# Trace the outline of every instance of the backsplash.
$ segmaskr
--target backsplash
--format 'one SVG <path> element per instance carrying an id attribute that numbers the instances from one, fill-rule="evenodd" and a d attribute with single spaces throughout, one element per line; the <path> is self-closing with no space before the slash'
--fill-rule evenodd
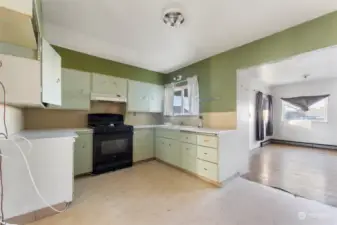
<path id="1" fill-rule="evenodd" d="M 87 127 L 87 113 L 112 113 L 121 114 L 125 115 L 125 123 L 132 125 L 162 124 L 163 120 L 161 114 L 141 113 L 126 113 L 126 103 L 104 102 L 91 102 L 91 111 L 64 110 L 52 109 L 30 108 L 24 108 L 24 129 L 57 129 L 78 128 L 82 128 Z"/>
<path id="2" fill-rule="evenodd" d="M 236 112 L 212 112 L 208 113 L 203 113 L 201 114 L 203 119 L 202 120 L 203 127 L 207 128 L 222 129 L 236 129 Z M 173 117 L 164 117 L 164 122 L 167 123 L 171 123 L 175 125 L 198 126 L 200 121 L 199 117 L 197 116 L 177 116 Z"/>

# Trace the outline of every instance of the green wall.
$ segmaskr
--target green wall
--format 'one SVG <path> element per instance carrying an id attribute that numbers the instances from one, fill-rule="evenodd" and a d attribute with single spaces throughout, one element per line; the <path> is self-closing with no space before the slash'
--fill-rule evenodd
<path id="1" fill-rule="evenodd" d="M 165 83 L 171 83 L 174 75 L 183 75 L 183 77 L 198 75 L 200 88 L 201 106 L 201 112 L 227 112 L 236 110 L 236 69 L 245 68 L 267 62 L 279 60 L 305 52 L 333 45 L 337 45 L 337 11 L 324 16 L 262 39 L 220 54 L 174 72 L 165 77 Z M 208 101 L 210 99 L 219 97 L 219 100 Z"/>
<path id="2" fill-rule="evenodd" d="M 59 53 L 62 58 L 62 67 L 65 68 L 81 70 L 82 71 L 99 73 L 119 77 L 140 81 L 157 84 L 163 84 L 163 74 L 158 73 L 128 65 L 119 63 L 112 61 L 93 56 L 56 46 L 53 46 L 55 50 Z"/>

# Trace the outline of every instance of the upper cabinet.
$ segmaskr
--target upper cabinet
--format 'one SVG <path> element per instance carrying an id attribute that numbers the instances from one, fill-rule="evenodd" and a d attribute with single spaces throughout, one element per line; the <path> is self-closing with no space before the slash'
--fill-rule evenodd
<path id="1" fill-rule="evenodd" d="M 33 0 L 1 0 L 0 5 L 0 7 L 2 7 L 9 10 L 28 16 L 32 17 L 33 7 Z"/>
<path id="2" fill-rule="evenodd" d="M 163 112 L 164 93 L 164 87 L 160 85 L 158 85 L 150 84 L 149 102 L 150 106 L 149 105 L 150 111 L 151 112 L 155 113 L 159 113 Z"/>
<path id="3" fill-rule="evenodd" d="M 129 81 L 128 94 L 128 103 L 127 108 L 129 112 L 148 112 L 159 113 L 163 112 L 163 96 L 164 90 L 163 86 L 152 84 L 135 81 Z"/>
<path id="4" fill-rule="evenodd" d="M 24 58 L 7 55 L 0 54 L 0 80 L 3 84 L 5 88 L 6 96 L 6 104 L 22 106 L 41 106 L 41 70 L 41 66 L 40 61 Z M 1 97 L 0 102 L 3 103 L 3 97 Z M 3 96 L 2 91 L 0 95 Z"/>
<path id="5" fill-rule="evenodd" d="M 120 102 L 126 102 L 127 100 L 127 80 L 125 79 L 111 76 L 93 73 L 92 77 L 92 81 L 91 100 L 113 101 Z"/>
<path id="6" fill-rule="evenodd" d="M 0 0 L 0 42 L 10 43 L 16 45 L 26 47 L 32 49 L 37 49 L 37 43 L 34 32 L 33 23 L 33 5 L 36 2 L 32 0 Z"/>
<path id="7" fill-rule="evenodd" d="M 46 41 L 43 46 L 44 47 L 42 57 L 42 61 L 8 55 L 0 54 L 0 80 L 3 84 L 6 90 L 6 103 L 11 105 L 24 106 L 41 106 L 44 104 L 48 104 L 61 105 L 62 100 L 61 97 L 61 61 L 60 57 Z M 1 97 L 1 103 L 3 103 L 3 99 Z"/>
<path id="8" fill-rule="evenodd" d="M 88 72 L 84 72 L 76 70 L 62 68 L 62 76 L 61 80 L 62 82 L 62 106 L 51 106 L 51 108 L 63 109 L 76 110 L 90 110 L 90 90 L 91 74 Z"/>
<path id="9" fill-rule="evenodd" d="M 61 58 L 57 52 L 53 49 L 47 41 L 43 39 L 42 42 L 42 53 L 41 57 L 42 57 L 41 61 L 42 67 L 42 89 L 43 87 L 42 96 L 42 101 L 45 103 L 61 106 L 62 102 L 61 87 Z"/>

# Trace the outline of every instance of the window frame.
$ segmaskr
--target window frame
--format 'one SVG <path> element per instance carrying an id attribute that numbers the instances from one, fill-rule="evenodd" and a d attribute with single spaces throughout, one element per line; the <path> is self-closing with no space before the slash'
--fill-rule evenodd
<path id="1" fill-rule="evenodd" d="M 173 116 L 190 116 L 192 115 L 190 109 L 188 113 L 185 113 L 184 110 L 184 91 L 189 89 L 188 84 L 185 85 L 179 86 L 174 86 L 173 91 L 173 98 L 176 96 L 174 95 L 176 91 L 181 91 L 181 99 L 182 103 L 181 112 L 179 113 L 175 113 L 174 110 L 174 100 L 172 104 L 173 108 Z M 189 104 L 191 100 L 191 96 L 188 96 L 188 102 Z"/>
<path id="2" fill-rule="evenodd" d="M 294 106 L 291 104 L 285 101 L 281 100 L 282 113 L 281 116 L 282 121 L 288 121 L 286 122 L 297 121 L 308 121 L 316 123 L 328 123 L 328 117 L 329 101 L 329 97 L 326 98 L 321 100 L 325 100 L 326 101 L 325 104 L 324 115 L 324 119 L 322 120 L 303 119 L 286 119 L 285 116 L 286 111 L 285 110 L 285 105 L 287 105 L 291 107 L 296 108 L 296 106 Z"/>

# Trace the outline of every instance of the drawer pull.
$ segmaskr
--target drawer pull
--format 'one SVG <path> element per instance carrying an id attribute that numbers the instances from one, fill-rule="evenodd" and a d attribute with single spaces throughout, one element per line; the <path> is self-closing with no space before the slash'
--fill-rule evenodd
<path id="1" fill-rule="evenodd" d="M 185 139 L 188 139 L 188 137 L 185 137 Z"/>
<path id="2" fill-rule="evenodd" d="M 204 140 L 204 142 L 209 142 L 209 140 Z"/>
<path id="3" fill-rule="evenodd" d="M 205 171 L 208 171 L 206 170 L 208 169 L 204 168 Z"/>
<path id="4" fill-rule="evenodd" d="M 204 153 L 204 155 L 207 155 L 207 153 Z"/>

